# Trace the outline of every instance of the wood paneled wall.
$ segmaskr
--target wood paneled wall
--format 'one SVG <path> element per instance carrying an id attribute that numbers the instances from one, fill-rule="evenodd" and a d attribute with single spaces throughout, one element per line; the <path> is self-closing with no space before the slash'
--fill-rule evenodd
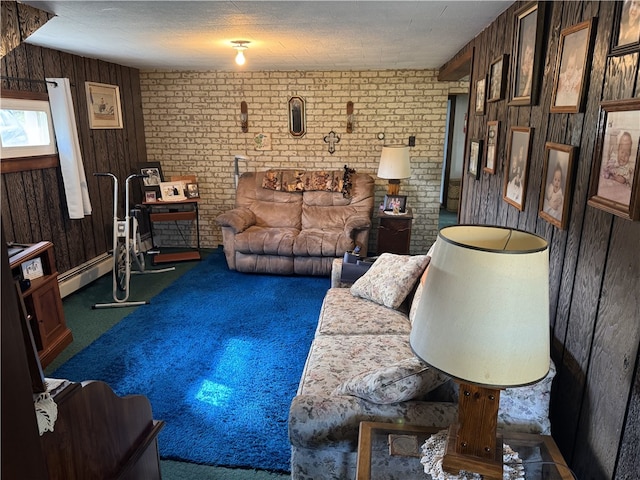
<path id="1" fill-rule="evenodd" d="M 81 220 L 69 220 L 60 168 L 49 168 L 12 173 L 3 173 L 1 181 L 1 210 L 7 241 L 30 243 L 46 240 L 53 241 L 58 272 L 64 272 L 112 249 L 113 190 L 109 179 L 93 177 L 94 172 L 113 172 L 120 179 L 120 205 L 124 203 L 124 178 L 134 171 L 137 164 L 146 161 L 146 152 L 138 70 L 102 61 L 82 57 L 22 43 L 1 58 L 1 76 L 37 81 L 2 79 L 1 89 L 34 92 L 46 92 L 45 77 L 65 77 L 70 79 L 79 138 L 93 213 Z M 87 81 L 118 85 L 120 89 L 124 129 L 93 130 L 89 128 L 85 87 Z M 2 1 L 2 14 L 19 4 Z M 140 201 L 139 189 L 135 189 L 134 201 Z"/>
<path id="2" fill-rule="evenodd" d="M 550 242 L 550 324 L 552 335 L 552 356 L 558 367 L 551 400 L 553 436 L 579 479 L 637 479 L 640 471 L 640 375 L 639 371 L 640 315 L 640 222 L 632 222 L 586 205 L 596 139 L 600 100 L 640 97 L 638 52 L 621 56 L 609 56 L 616 3 L 600 2 L 547 2 L 547 25 L 543 46 L 544 54 L 539 101 L 535 106 L 507 106 L 507 100 L 487 104 L 485 115 L 477 116 L 470 110 L 468 124 L 469 138 L 484 139 L 487 121 L 501 120 L 497 173 L 493 175 L 483 172 L 478 180 L 465 175 L 460 206 L 460 222 L 505 225 L 537 233 Z M 580 114 L 549 114 L 560 33 L 562 29 L 596 17 L 595 39 L 588 79 L 586 102 Z M 538 203 L 542 183 L 545 144 L 549 141 L 573 145 L 578 148 L 573 191 L 564 193 L 572 196 L 568 229 L 561 230 L 538 218 Z M 501 199 L 509 126 L 525 126 L 534 128 L 525 209 L 521 212 Z M 456 58 L 473 51 L 471 85 L 487 75 L 491 62 L 504 53 L 511 55 L 515 26 L 514 13 L 525 3 L 516 2 L 460 52 Z"/>

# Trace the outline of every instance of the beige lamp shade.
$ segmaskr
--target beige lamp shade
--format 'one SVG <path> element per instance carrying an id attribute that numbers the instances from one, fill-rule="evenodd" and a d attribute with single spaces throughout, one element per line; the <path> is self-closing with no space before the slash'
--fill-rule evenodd
<path id="1" fill-rule="evenodd" d="M 396 146 L 383 146 L 380 159 L 377 175 L 379 178 L 386 179 L 395 179 L 393 180 L 409 178 L 411 175 L 410 168 L 409 147 L 402 145 Z"/>
<path id="2" fill-rule="evenodd" d="M 519 386 L 537 382 L 547 375 L 550 362 L 548 245 L 545 239 L 531 233 L 507 228 L 477 225 L 458 225 L 441 229 L 437 239 L 410 336 L 410 344 L 415 354 L 429 365 L 463 382 L 499 388 Z"/>

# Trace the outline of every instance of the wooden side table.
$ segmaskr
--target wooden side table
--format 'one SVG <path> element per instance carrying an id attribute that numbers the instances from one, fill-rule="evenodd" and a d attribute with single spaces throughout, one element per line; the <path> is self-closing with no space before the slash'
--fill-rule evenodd
<path id="1" fill-rule="evenodd" d="M 431 478 L 424 471 L 424 467 L 420 462 L 420 456 L 390 455 L 389 434 L 414 437 L 418 450 L 432 434 L 445 429 L 443 428 L 390 423 L 368 422 L 361 422 L 359 434 L 356 479 L 361 480 L 378 480 L 389 478 L 390 471 L 400 478 L 408 480 L 427 480 Z M 572 475 L 557 446 L 551 436 L 503 431 L 504 443 L 508 444 L 522 459 L 525 470 L 525 479 L 530 480 L 575 480 Z"/>
<path id="2" fill-rule="evenodd" d="M 410 247 L 411 232 L 413 217 L 412 209 L 408 208 L 406 213 L 394 215 L 383 211 L 378 211 L 377 216 L 378 220 L 377 247 L 376 253 L 379 255 L 386 252 L 390 253 L 408 255 Z"/>
<path id="3" fill-rule="evenodd" d="M 197 246 L 195 250 L 190 248 L 186 251 L 162 254 L 164 253 L 159 253 L 154 256 L 153 261 L 154 265 L 162 263 L 193 260 L 200 260 L 200 246 L 199 213 L 198 206 L 199 198 L 193 198 L 180 201 L 168 202 L 169 201 L 142 202 L 149 209 L 150 213 L 149 217 L 151 225 L 152 239 L 153 244 L 153 225 L 158 222 L 181 221 L 195 221 L 197 241 Z M 162 211 L 153 211 L 161 208 Z"/>

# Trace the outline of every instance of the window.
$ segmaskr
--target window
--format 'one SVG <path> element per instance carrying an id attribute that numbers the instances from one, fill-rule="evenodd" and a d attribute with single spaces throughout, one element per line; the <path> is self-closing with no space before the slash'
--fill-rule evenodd
<path id="1" fill-rule="evenodd" d="M 50 110 L 48 101 L 44 100 L 9 98 L 2 98 L 0 106 L 0 126 L 1 158 L 10 158 L 27 157 L 56 154 L 56 146 Z"/>

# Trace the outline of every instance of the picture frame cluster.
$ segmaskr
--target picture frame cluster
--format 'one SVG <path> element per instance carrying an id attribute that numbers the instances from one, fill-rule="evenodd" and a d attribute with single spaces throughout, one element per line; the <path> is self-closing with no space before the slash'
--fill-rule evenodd
<path id="1" fill-rule="evenodd" d="M 537 105 L 543 79 L 541 68 L 544 63 L 545 25 L 548 6 L 546 2 L 531 1 L 514 12 L 514 38 L 511 50 L 495 56 L 485 72 L 474 73 L 470 82 L 473 88 L 473 110 L 477 117 L 488 115 L 484 132 L 468 138 L 465 159 L 467 176 L 477 180 L 484 174 L 492 175 L 502 172 L 502 200 L 520 211 L 525 211 L 534 133 L 534 129 L 525 124 L 511 124 L 495 117 L 506 110 L 493 105 L 505 100 L 505 108 Z M 640 161 L 640 98 L 601 101 L 597 127 L 587 201 L 588 205 L 632 221 L 640 220 L 640 179 L 636 168 Z M 551 100 L 547 113 L 574 114 L 583 112 L 588 91 L 596 28 L 598 19 L 594 17 L 562 29 L 559 34 L 557 52 L 551 64 L 556 66 L 549 78 L 552 83 Z M 559 229 L 567 229 L 579 148 L 573 145 L 548 141 L 544 145 L 541 179 L 534 179 L 534 185 L 540 185 L 537 216 Z M 619 56 L 640 51 L 640 22 L 634 21 L 632 0 L 616 2 L 615 21 L 608 56 Z"/>
<path id="2" fill-rule="evenodd" d="M 139 165 L 140 174 L 143 175 L 142 182 L 144 193 L 144 203 L 167 202 L 176 202 L 196 199 L 200 197 L 198 184 L 194 175 L 180 176 L 173 176 L 169 179 L 165 179 L 161 167 L 160 162 L 147 162 Z"/>

